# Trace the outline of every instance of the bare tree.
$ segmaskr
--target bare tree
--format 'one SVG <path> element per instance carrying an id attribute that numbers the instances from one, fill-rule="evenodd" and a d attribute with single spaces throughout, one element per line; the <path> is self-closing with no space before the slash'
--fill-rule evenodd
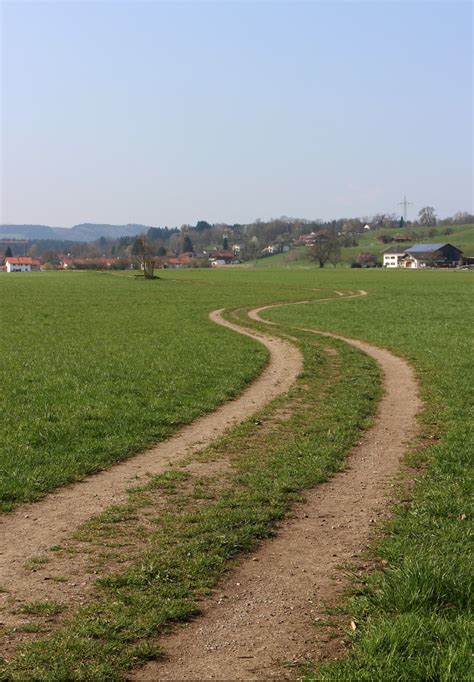
<path id="1" fill-rule="evenodd" d="M 341 249 L 340 244 L 338 240 L 337 239 L 334 245 L 333 249 L 332 249 L 328 260 L 335 268 L 337 264 L 341 259 Z"/>
<path id="2" fill-rule="evenodd" d="M 333 262 L 334 266 L 339 259 L 340 247 L 339 241 L 335 235 L 328 231 L 320 231 L 315 237 L 313 245 L 310 250 L 310 259 L 318 262 L 320 267 L 323 268 L 328 261 Z"/>
<path id="3" fill-rule="evenodd" d="M 455 213 L 452 219 L 453 224 L 461 224 L 459 225 L 473 223 L 474 221 L 474 215 L 471 213 L 461 211 L 456 213 Z"/>
<path id="4" fill-rule="evenodd" d="M 136 259 L 138 265 L 143 271 L 145 279 L 154 279 L 154 270 L 155 264 L 151 242 L 146 235 L 143 234 L 136 237 L 132 246 L 132 254 Z"/>
<path id="5" fill-rule="evenodd" d="M 243 251 L 243 255 L 246 260 L 256 259 L 260 254 L 260 248 L 259 241 L 256 235 L 253 235 L 247 242 Z"/>
<path id="6" fill-rule="evenodd" d="M 437 221 L 435 210 L 435 208 L 430 206 L 423 207 L 418 213 L 419 221 L 421 225 L 429 226 L 436 225 Z"/>

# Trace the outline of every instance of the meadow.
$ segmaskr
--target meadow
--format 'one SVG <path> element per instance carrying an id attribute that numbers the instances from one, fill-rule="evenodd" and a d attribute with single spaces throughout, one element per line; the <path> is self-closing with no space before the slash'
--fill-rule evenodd
<path id="1" fill-rule="evenodd" d="M 185 278 L 164 272 L 163 279 L 147 283 L 131 276 L 97 273 L 27 273 L 0 277 L 0 373 L 3 379 L 0 399 L 0 442 L 2 475 L 0 481 L 0 510 L 6 511 L 19 502 L 34 500 L 58 486 L 99 470 L 166 437 L 181 426 L 239 392 L 266 362 L 266 354 L 259 344 L 209 323 L 206 314 L 215 308 L 277 300 L 281 295 L 276 278 L 254 284 L 241 276 L 231 287 L 225 279 L 191 275 Z M 290 289 L 284 294 L 297 299 L 301 292 Z"/>
<path id="2" fill-rule="evenodd" d="M 148 283 L 123 276 L 75 273 L 35 274 L 0 280 L 1 302 L 22 323 L 1 332 L 2 379 L 12 389 L 2 397 L 9 422 L 1 421 L 9 457 L 1 462 L 8 475 L 4 498 L 6 507 L 23 498 L 23 488 L 32 481 L 28 500 L 63 482 L 128 455 L 237 392 L 265 364 L 265 354 L 256 343 L 210 325 L 206 320 L 208 310 L 323 297 L 328 290 L 366 289 L 368 297 L 274 308 L 263 315 L 295 334 L 295 327 L 313 327 L 367 340 L 407 358 L 416 369 L 426 407 L 421 417 L 422 433 L 409 457 L 416 481 L 409 491 L 410 503 L 399 504 L 384 536 L 371 551 L 386 567 L 354 582 L 354 597 L 343 607 L 358 623 L 348 659 L 304 672 L 308 680 L 446 680 L 470 678 L 470 559 L 467 542 L 472 494 L 472 304 L 472 272 L 416 272 L 334 269 L 235 270 L 165 272 L 163 279 Z M 364 355 L 337 342 L 310 338 L 297 333 L 306 361 L 295 416 L 262 437 L 252 420 L 214 450 L 234 456 L 235 477 L 227 482 L 197 481 L 191 494 L 179 488 L 183 475 L 178 471 L 149 484 L 170 493 L 170 506 L 156 522 L 157 531 L 146 552 L 127 570 L 101 582 L 102 596 L 49 639 L 32 645 L 4 671 L 5 679 L 122 679 L 120 671 L 159 654 L 151 643 L 155 633 L 170 620 L 182 620 L 195 614 L 198 597 L 215 584 L 237 552 L 250 550 L 260 538 L 271 535 L 275 520 L 286 514 L 300 494 L 339 467 L 344 454 L 370 420 L 380 388 L 376 368 Z M 113 524 L 107 515 L 90 531 L 92 541 L 122 526 L 128 538 L 138 504 L 131 504 Z M 341 366 L 332 366 L 320 346 L 334 342 L 341 351 Z M 29 449 L 21 450 L 23 439 L 29 439 Z M 92 408 L 92 427 L 85 419 Z M 177 489 L 182 506 L 176 511 Z"/>

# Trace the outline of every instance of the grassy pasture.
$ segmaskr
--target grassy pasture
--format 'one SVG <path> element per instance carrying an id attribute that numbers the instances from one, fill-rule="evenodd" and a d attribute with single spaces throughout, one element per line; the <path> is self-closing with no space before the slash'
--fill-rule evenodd
<path id="1" fill-rule="evenodd" d="M 182 350 L 183 344 L 175 339 L 179 325 L 172 320 L 183 307 L 190 315 L 194 357 L 207 357 L 201 346 L 226 351 L 226 369 L 232 364 L 229 348 L 239 357 L 239 367 L 225 373 L 236 382 L 226 389 L 233 392 L 266 361 L 252 342 L 242 345 L 224 330 L 210 330 L 204 321 L 208 309 L 308 298 L 311 287 L 333 290 L 366 289 L 368 297 L 271 309 L 265 315 L 293 333 L 295 326 L 307 326 L 357 337 L 388 348 L 410 360 L 417 371 L 427 408 L 422 418 L 423 439 L 412 463 L 427 470 L 410 492 L 411 504 L 400 504 L 395 518 L 375 552 L 388 563 L 384 570 L 363 578 L 355 587 L 355 598 L 346 605 L 348 624 L 353 617 L 358 623 L 351 656 L 345 661 L 307 672 L 308 680 L 447 680 L 472 678 L 469 658 L 471 561 L 468 552 L 468 528 L 472 495 L 471 467 L 472 449 L 472 292 L 474 279 L 471 272 L 332 270 L 227 270 L 166 272 L 166 280 L 151 283 L 143 318 L 142 333 L 138 338 L 162 334 L 160 326 L 150 328 L 150 312 L 168 296 L 167 335 Z M 338 345 L 343 361 L 340 367 L 327 368 L 328 358 L 317 346 L 333 341 L 299 338 L 307 359 L 303 382 L 311 385 L 310 395 L 319 403 L 311 407 L 314 424 L 302 414 L 283 424 L 275 439 L 255 440 L 255 423 L 243 425 L 232 441 L 215 446 L 227 454 L 235 446 L 235 478 L 224 491 L 212 488 L 212 482 L 198 482 L 200 501 L 197 509 L 182 490 L 179 494 L 185 509 L 175 515 L 176 495 L 164 517 L 156 521 L 157 530 L 145 555 L 126 572 L 101 583 L 102 597 L 49 639 L 27 648 L 4 672 L 5 679 L 121 679 L 121 670 L 159 654 L 149 640 L 166 621 L 187 618 L 196 611 L 196 596 L 210 588 L 232 558 L 272 532 L 272 525 L 305 487 L 321 479 L 336 465 L 368 416 L 379 388 L 373 366 L 363 355 Z M 65 284 L 61 274 L 51 276 L 51 285 L 87 287 L 85 310 L 100 286 L 105 287 L 109 303 L 128 296 L 138 310 L 146 283 L 122 277 L 76 274 Z M 248 348 L 251 361 L 243 363 L 241 348 Z M 194 409 L 203 409 L 202 397 L 194 398 Z M 123 534 L 129 536 L 125 509 Z M 71 303 L 72 290 L 62 296 Z M 222 386 L 221 371 L 214 386 Z M 184 397 L 181 404 L 188 409 L 189 401 Z M 197 371 L 191 363 L 187 374 Z M 202 504 L 203 489 L 208 503 Z"/>
<path id="2" fill-rule="evenodd" d="M 171 273 L 164 273 L 162 280 L 147 282 L 127 276 L 98 273 L 26 273 L 19 275 L 1 274 L 0 282 L 0 374 L 2 381 L 0 400 L 0 509 L 7 510 L 18 502 L 33 500 L 55 487 L 100 469 L 166 437 L 181 426 L 239 392 L 266 362 L 266 353 L 259 344 L 207 322 L 207 313 L 214 308 L 279 300 L 281 293 L 277 277 L 255 284 L 241 277 L 230 285 L 226 278 L 193 276 L 177 278 Z M 300 291 L 288 289 L 284 297 L 298 298 Z"/>

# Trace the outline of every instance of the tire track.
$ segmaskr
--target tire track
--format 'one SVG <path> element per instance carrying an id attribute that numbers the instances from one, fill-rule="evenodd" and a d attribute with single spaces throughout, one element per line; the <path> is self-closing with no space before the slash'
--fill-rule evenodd
<path id="1" fill-rule="evenodd" d="M 335 605 L 341 597 L 345 583 L 336 567 L 348 562 L 368 544 L 375 521 L 385 515 L 390 503 L 388 484 L 398 469 L 408 441 L 416 432 L 416 416 L 421 407 L 414 371 L 406 361 L 385 350 L 358 340 L 311 329 L 305 331 L 335 338 L 356 347 L 374 358 L 382 368 L 384 391 L 375 424 L 364 435 L 348 456 L 346 469 L 307 493 L 305 503 L 297 506 L 294 517 L 280 525 L 276 538 L 263 542 L 251 561 L 243 561 L 218 587 L 213 596 L 202 604 L 202 615 L 192 622 L 176 628 L 174 632 L 160 641 L 169 656 L 165 662 L 152 662 L 130 676 L 129 680 L 246 680 L 295 679 L 294 668 L 281 665 L 310 659 L 314 661 L 339 651 L 313 623 L 324 618 L 327 605 Z M 260 318 L 259 313 L 276 306 L 270 305 L 250 311 L 249 318 L 268 324 L 275 324 Z M 367 295 L 362 290 L 350 296 Z"/>
<path id="2" fill-rule="evenodd" d="M 172 464 L 205 448 L 228 429 L 241 422 L 276 397 L 287 392 L 303 368 L 302 354 L 294 345 L 259 331 L 249 330 L 227 321 L 222 316 L 222 309 L 209 314 L 210 321 L 261 342 L 269 350 L 269 361 L 261 375 L 235 399 L 227 402 L 213 412 L 196 420 L 165 441 L 108 469 L 50 493 L 38 502 L 20 505 L 11 513 L 0 516 L 0 534 L 2 538 L 0 549 L 0 607 L 3 611 L 2 620 L 6 620 L 8 606 L 16 601 L 45 599 L 53 588 L 52 583 L 45 583 L 41 574 L 34 574 L 24 566 L 30 560 L 68 539 L 75 530 L 92 517 L 109 507 L 126 501 L 128 488 L 139 485 L 150 474 L 155 475 L 163 472 Z M 81 588 L 72 582 L 76 596 Z"/>

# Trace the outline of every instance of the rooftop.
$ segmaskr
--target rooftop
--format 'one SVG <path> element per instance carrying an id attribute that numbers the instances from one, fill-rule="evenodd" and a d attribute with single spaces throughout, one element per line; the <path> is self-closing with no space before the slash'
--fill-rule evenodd
<path id="1" fill-rule="evenodd" d="M 420 252 L 425 253 L 434 252 L 450 244 L 447 243 L 429 243 L 425 244 L 417 244 L 405 250 L 410 253 Z"/>
<path id="2" fill-rule="evenodd" d="M 35 261 L 30 257 L 6 257 L 5 259 L 5 263 L 9 263 L 13 265 L 33 265 L 37 263 L 37 261 Z"/>
<path id="3" fill-rule="evenodd" d="M 232 258 L 234 257 L 234 253 L 232 251 L 218 250 L 214 250 L 209 253 L 210 257 L 215 258 Z"/>
<path id="4" fill-rule="evenodd" d="M 395 247 L 390 247 L 382 251 L 383 254 L 401 254 L 406 252 L 407 248 L 406 247 L 394 246 Z"/>

